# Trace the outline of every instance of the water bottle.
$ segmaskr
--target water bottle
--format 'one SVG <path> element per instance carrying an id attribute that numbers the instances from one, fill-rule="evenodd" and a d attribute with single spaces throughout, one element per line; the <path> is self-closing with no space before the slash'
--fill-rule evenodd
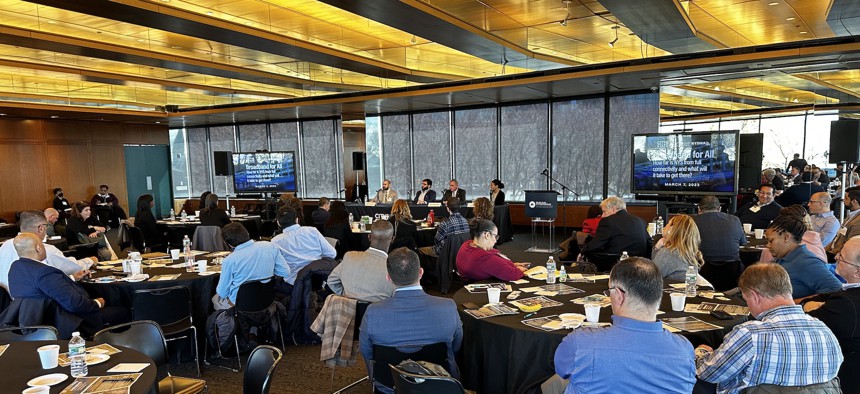
<path id="1" fill-rule="evenodd" d="M 546 264 L 547 272 L 547 276 L 546 283 L 551 284 L 555 283 L 556 275 L 556 264 L 554 260 L 553 256 L 550 256 Z"/>
<path id="2" fill-rule="evenodd" d="M 354 218 L 352 213 L 349 213 L 349 217 L 348 218 L 350 226 L 351 226 L 354 221 Z"/>
<path id="3" fill-rule="evenodd" d="M 563 283 L 567 281 L 567 275 L 564 264 L 562 264 L 559 271 L 559 275 L 558 279 L 560 283 Z"/>
<path id="4" fill-rule="evenodd" d="M 194 261 L 192 253 L 192 243 L 188 236 L 189 235 L 185 235 L 183 241 L 183 250 L 186 269 L 187 273 L 193 271 L 193 267 Z"/>
<path id="5" fill-rule="evenodd" d="M 171 221 L 175 220 L 175 211 L 172 207 L 170 210 L 170 219 Z"/>
<path id="6" fill-rule="evenodd" d="M 625 251 L 623 251 L 620 257 L 619 261 L 622 261 L 628 259 L 629 257 L 628 253 Z"/>
<path id="7" fill-rule="evenodd" d="M 428 215 L 427 220 L 429 226 L 433 226 L 435 221 L 435 212 L 432 210 L 431 209 Z"/>
<path id="8" fill-rule="evenodd" d="M 686 297 L 697 297 L 697 285 L 696 287 L 697 279 L 697 266 L 694 264 L 689 264 L 686 271 L 685 280 L 686 285 L 685 290 Z"/>
<path id="9" fill-rule="evenodd" d="M 88 369 L 86 363 L 86 351 L 84 339 L 81 337 L 79 332 L 73 332 L 72 337 L 69 343 L 68 350 L 69 358 L 71 362 L 71 375 L 73 378 L 84 377 L 88 375 Z"/>
<path id="10" fill-rule="evenodd" d="M 230 209 L 230 215 L 231 217 L 235 217 L 236 215 L 235 205 L 234 207 L 233 205 Z"/>
<path id="11" fill-rule="evenodd" d="M 656 234 L 661 234 L 662 236 L 663 232 L 664 222 L 661 216 L 658 216 L 656 222 Z"/>
<path id="12" fill-rule="evenodd" d="M 183 222 L 187 221 L 187 214 L 183 209 L 181 212 L 181 221 Z"/>

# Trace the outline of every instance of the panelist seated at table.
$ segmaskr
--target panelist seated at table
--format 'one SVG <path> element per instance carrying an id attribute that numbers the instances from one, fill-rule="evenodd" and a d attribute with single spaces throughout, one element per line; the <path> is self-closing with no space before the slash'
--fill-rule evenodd
<path id="1" fill-rule="evenodd" d="M 601 202 L 602 217 L 592 239 L 586 243 L 581 252 L 587 256 L 594 253 L 621 254 L 626 251 L 629 256 L 649 257 L 651 249 L 651 239 L 647 231 L 644 221 L 640 218 L 629 214 L 626 210 L 626 204 L 624 200 L 615 196 L 611 196 Z"/>
<path id="2" fill-rule="evenodd" d="M 506 281 L 519 280 L 523 275 L 527 268 L 524 264 L 512 262 L 509 258 L 493 247 L 499 238 L 498 229 L 494 223 L 486 219 L 475 224 L 472 229 L 472 240 L 467 241 L 462 244 L 457 255 L 456 262 L 457 271 L 462 278 L 467 281 L 476 281 L 494 278 Z"/>
<path id="3" fill-rule="evenodd" d="M 99 226 L 92 216 L 91 206 L 86 201 L 80 201 L 72 204 L 72 216 L 67 220 L 66 233 L 66 239 L 70 245 L 97 243 L 98 257 L 100 261 L 107 261 L 114 257 L 109 248 L 104 234 L 107 230 L 105 227 Z"/>
<path id="4" fill-rule="evenodd" d="M 282 233 L 273 238 L 272 242 L 280 251 L 282 257 L 289 268 L 289 275 L 282 276 L 285 282 L 291 287 L 294 283 L 300 270 L 312 262 L 325 258 L 334 259 L 337 253 L 335 249 L 315 227 L 303 226 L 299 224 L 296 211 L 291 208 L 285 207 L 279 211 L 278 224 L 283 229 Z M 286 294 L 291 294 L 291 291 L 282 291 Z"/>
<path id="5" fill-rule="evenodd" d="M 389 220 L 394 228 L 394 235 L 390 249 L 392 250 L 401 247 L 406 247 L 414 251 L 417 249 L 416 238 L 418 229 L 416 225 L 412 220 L 411 211 L 406 200 L 399 199 L 393 203 Z"/>
<path id="6" fill-rule="evenodd" d="M 459 182 L 455 179 L 451 179 L 448 184 L 448 187 L 443 194 L 441 201 L 445 202 L 452 197 L 458 198 L 462 204 L 466 204 L 466 191 L 462 189 L 459 189 Z"/>
<path id="7" fill-rule="evenodd" d="M 693 346 L 686 338 L 663 329 L 662 323 L 655 318 L 663 296 L 663 280 L 657 267 L 646 258 L 634 257 L 619 262 L 611 269 L 607 292 L 611 302 L 612 314 L 612 326 L 605 328 L 579 328 L 567 335 L 555 351 L 554 362 L 556 374 L 541 386 L 543 394 L 558 393 L 590 393 L 594 392 L 643 393 L 690 393 L 696 381 Z"/>
<path id="8" fill-rule="evenodd" d="M 383 204 L 391 204 L 396 201 L 398 196 L 396 191 L 391 188 L 391 183 L 389 179 L 385 179 L 382 184 L 382 188 L 377 190 L 376 196 L 372 198 L 371 201 Z"/>
<path id="9" fill-rule="evenodd" d="M 216 288 L 216 293 L 212 298 L 213 307 L 217 310 L 228 309 L 235 304 L 239 287 L 246 282 L 277 276 L 284 278 L 289 277 L 291 273 L 290 268 L 282 255 L 279 247 L 269 242 L 251 240 L 247 229 L 240 223 L 230 223 L 222 229 L 224 240 L 233 252 L 224 259 L 218 284 Z"/>
<path id="10" fill-rule="evenodd" d="M 461 346 L 463 334 L 461 321 L 455 303 L 451 299 L 431 296 L 425 293 L 420 285 L 420 279 L 423 273 L 416 252 L 402 248 L 391 252 L 386 264 L 387 277 L 397 287 L 392 297 L 370 304 L 361 322 L 359 341 L 361 354 L 368 364 L 368 371 L 372 370 L 371 364 L 374 359 L 373 346 L 403 347 L 408 349 L 436 343 L 446 343 L 448 350 L 448 361 L 447 370 L 454 378 L 460 378 L 454 354 Z M 376 384 L 375 389 L 385 393 L 394 393 L 391 388 Z"/>
<path id="11" fill-rule="evenodd" d="M 757 192 L 757 200 L 752 201 L 742 207 L 736 212 L 736 216 L 740 219 L 741 223 L 745 223 L 751 224 L 752 229 L 766 229 L 771 221 L 777 217 L 782 206 L 774 201 L 774 186 L 770 184 L 762 184 Z"/>
<path id="12" fill-rule="evenodd" d="M 412 202 L 416 204 L 425 204 L 436 201 L 436 192 L 432 188 L 432 180 L 428 179 L 423 179 L 420 190 L 417 191 L 415 196 Z"/>
<path id="13" fill-rule="evenodd" d="M 696 350 L 697 376 L 703 381 L 715 384 L 717 393 L 739 393 L 747 388 L 761 385 L 794 386 L 807 386 L 794 388 L 799 392 L 838 392 L 839 383 L 831 380 L 836 377 L 843 359 L 838 340 L 824 323 L 805 314 L 800 306 L 795 304 L 793 298 L 792 280 L 789 273 L 779 265 L 771 263 L 758 263 L 747 268 L 739 278 L 739 287 L 754 319 L 738 325 L 724 337 L 722 345 L 715 349 L 701 344 Z"/>
<path id="14" fill-rule="evenodd" d="M 72 208 L 68 200 L 64 197 L 64 193 L 62 188 L 54 188 L 53 191 L 55 197 L 54 197 L 52 205 L 60 214 L 61 218 L 65 219 L 71 216 L 71 212 Z"/>
<path id="15" fill-rule="evenodd" d="M 503 190 L 505 186 L 499 179 L 495 179 L 490 182 L 490 200 L 494 206 L 503 205 L 505 204 L 505 194 Z"/>
<path id="16" fill-rule="evenodd" d="M 15 299 L 49 299 L 55 302 L 63 311 L 84 319 L 80 323 L 80 331 L 86 336 L 90 336 L 106 325 L 114 325 L 130 321 L 130 314 L 127 309 L 118 307 L 107 307 L 104 298 L 93 299 L 77 284 L 61 271 L 39 262 L 46 259 L 46 251 L 41 241 L 35 234 L 24 233 L 17 236 L 13 241 L 16 251 L 21 258 L 13 263 L 9 271 L 10 289 L 10 295 Z M 19 311 L 19 314 L 33 312 Z"/>
<path id="17" fill-rule="evenodd" d="M 783 215 L 776 218 L 766 230 L 765 235 L 768 242 L 767 246 L 777 263 L 785 269 L 790 277 L 793 297 L 799 299 L 812 295 L 837 291 L 842 288 L 841 282 L 830 272 L 825 262 L 808 250 L 806 246 L 801 244 L 803 234 L 807 231 L 804 223 L 797 216 Z"/>
<path id="18" fill-rule="evenodd" d="M 218 207 L 219 196 L 211 192 L 206 198 L 206 207 L 200 211 L 200 216 L 199 218 L 201 226 L 212 226 L 223 227 L 226 225 L 231 223 L 231 219 L 225 210 Z"/>
<path id="19" fill-rule="evenodd" d="M 109 189 L 108 185 L 103 184 L 99 186 L 100 192 L 92 197 L 90 203 L 91 206 L 99 216 L 99 220 L 103 226 L 108 226 L 112 224 L 117 228 L 119 224 L 119 221 L 127 218 L 126 212 L 122 208 L 117 197 L 108 191 Z"/>
<path id="20" fill-rule="evenodd" d="M 326 283 L 335 294 L 361 301 L 376 302 L 391 296 L 396 287 L 387 277 L 386 263 L 389 249 L 393 235 L 393 227 L 390 222 L 383 220 L 377 220 L 371 225 L 370 246 L 366 251 L 351 251 L 346 253 L 341 263 L 336 266 L 329 275 Z"/>

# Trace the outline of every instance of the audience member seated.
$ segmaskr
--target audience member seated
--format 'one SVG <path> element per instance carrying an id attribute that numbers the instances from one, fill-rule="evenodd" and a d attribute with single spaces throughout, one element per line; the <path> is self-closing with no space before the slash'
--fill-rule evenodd
<path id="1" fill-rule="evenodd" d="M 485 220 L 477 223 L 473 226 L 472 239 L 463 243 L 459 250 L 456 260 L 456 266 L 459 274 L 464 280 L 477 281 L 494 278 L 506 281 L 519 280 L 527 269 L 524 264 L 512 262 L 508 257 L 500 253 L 497 249 L 493 248 L 499 237 L 497 227 L 493 222 Z"/>
<path id="2" fill-rule="evenodd" d="M 139 197 L 137 203 L 137 211 L 135 215 L 134 226 L 138 228 L 142 231 L 146 245 L 158 245 L 165 241 L 165 236 L 158 228 L 155 217 L 151 211 L 155 204 L 152 195 L 148 194 L 144 194 Z"/>
<path id="3" fill-rule="evenodd" d="M 740 277 L 739 287 L 754 319 L 737 326 L 723 338 L 722 344 L 715 350 L 706 345 L 700 345 L 696 350 L 697 376 L 703 381 L 716 384 L 717 393 L 738 393 L 748 388 L 765 384 L 783 386 L 803 386 L 822 384 L 826 387 L 832 387 L 831 380 L 836 376 L 843 359 L 837 339 L 825 324 L 805 314 L 799 305 L 794 305 L 792 283 L 788 272 L 779 265 L 770 263 L 758 263 L 747 268 Z"/>
<path id="4" fill-rule="evenodd" d="M 66 238 L 69 245 L 98 243 L 98 254 L 99 260 L 104 261 L 111 260 L 112 254 L 108 247 L 107 240 L 104 235 L 106 228 L 98 225 L 92 217 L 91 208 L 87 202 L 81 201 L 72 204 L 72 216 L 67 220 L 66 233 Z"/>
<path id="5" fill-rule="evenodd" d="M 779 196 L 774 199 L 782 206 L 787 206 L 797 204 L 803 204 L 809 202 L 813 194 L 826 191 L 822 187 L 813 183 L 813 172 L 804 172 L 801 176 L 801 183 L 796 184 L 788 188 Z"/>
<path id="6" fill-rule="evenodd" d="M 391 188 L 391 183 L 389 179 L 385 179 L 382 184 L 382 188 L 377 191 L 376 196 L 371 199 L 371 201 L 383 204 L 391 204 L 397 200 L 398 195 L 396 191 Z"/>
<path id="7" fill-rule="evenodd" d="M 808 250 L 806 246 L 801 244 L 802 235 L 807 231 L 804 223 L 795 216 L 784 215 L 776 218 L 766 231 L 765 235 L 768 242 L 767 246 L 777 263 L 787 271 L 790 277 L 794 298 L 799 299 L 815 294 L 834 292 L 841 289 L 841 283 L 828 269 L 825 262 Z"/>
<path id="8" fill-rule="evenodd" d="M 454 300 L 427 295 L 420 286 L 420 279 L 423 273 L 416 252 L 402 248 L 392 252 L 387 261 L 387 272 L 389 280 L 397 287 L 392 297 L 369 305 L 360 326 L 360 350 L 364 359 L 368 364 L 368 371 L 372 370 L 371 363 L 374 359 L 373 345 L 407 348 L 445 342 L 448 347 L 448 371 L 454 378 L 460 378 L 453 352 L 459 351 L 462 340 L 462 324 Z M 384 393 L 393 393 L 392 388 L 378 385 L 374 388 Z"/>
<path id="9" fill-rule="evenodd" d="M 60 217 L 64 219 L 69 218 L 71 215 L 72 208 L 70 204 L 66 198 L 64 198 L 64 191 L 60 188 L 54 188 L 53 191 L 55 197 L 53 200 L 53 208 L 57 210 L 60 214 Z"/>
<path id="10" fill-rule="evenodd" d="M 349 220 L 349 213 L 346 209 L 344 203 L 340 201 L 331 201 L 330 216 L 324 226 L 323 233 L 324 236 L 338 240 L 337 257 L 341 258 L 349 248 L 351 230 Z"/>
<path id="11" fill-rule="evenodd" d="M 629 214 L 626 210 L 626 203 L 620 197 L 611 196 L 601 202 L 602 218 L 599 222 L 595 235 L 585 246 L 582 251 L 586 256 L 596 253 L 604 253 L 621 255 L 625 251 L 631 256 L 650 257 L 651 239 L 647 231 L 644 221 L 640 218 Z"/>
<path id="12" fill-rule="evenodd" d="M 835 216 L 830 207 L 832 199 L 829 193 L 825 192 L 814 193 L 808 204 L 809 212 L 811 216 L 812 230 L 819 233 L 823 245 L 829 245 L 835 238 L 839 230 L 840 226 L 839 220 Z"/>
<path id="13" fill-rule="evenodd" d="M 802 205 L 795 204 L 781 209 L 780 216 L 785 215 L 794 216 L 803 222 L 807 229 L 802 235 L 801 244 L 806 246 L 807 250 L 823 261 L 827 261 L 826 253 L 820 237 L 819 233 L 812 231 L 812 226 L 811 219 L 806 210 Z M 759 261 L 769 262 L 773 262 L 773 257 L 768 249 L 763 249 Z"/>
<path id="14" fill-rule="evenodd" d="M 607 293 L 611 300 L 612 316 L 612 326 L 605 328 L 580 328 L 567 335 L 555 351 L 554 362 L 556 374 L 541 386 L 543 394 L 608 392 L 629 393 L 690 393 L 696 381 L 693 346 L 686 338 L 663 329 L 662 322 L 655 320 L 663 295 L 663 281 L 657 267 L 645 258 L 635 257 L 621 261 L 611 269 Z"/>
<path id="15" fill-rule="evenodd" d="M 216 294 L 211 298 L 215 310 L 230 309 L 235 303 L 239 287 L 244 283 L 276 276 L 283 278 L 291 277 L 291 270 L 284 258 L 280 248 L 269 242 L 251 240 L 247 230 L 241 223 L 230 223 L 221 230 L 227 245 L 234 251 L 224 259 L 218 284 L 216 288 Z"/>
<path id="16" fill-rule="evenodd" d="M 811 316 L 818 319 L 829 327 L 838 340 L 845 360 L 839 374 L 841 385 L 844 393 L 852 393 L 860 391 L 860 377 L 857 373 L 860 366 L 860 309 L 860 238 L 854 238 L 847 241 L 841 251 L 836 257 L 836 272 L 848 282 L 841 291 L 809 298 L 803 303 L 803 308 Z"/>
<path id="17" fill-rule="evenodd" d="M 204 209 L 200 210 L 199 219 L 201 226 L 216 226 L 222 228 L 226 225 L 232 223 L 229 215 L 225 210 L 218 207 L 219 196 L 211 192 L 206 198 L 206 204 Z"/>
<path id="18" fill-rule="evenodd" d="M 298 221 L 297 214 L 292 208 L 287 207 L 280 210 L 278 220 L 279 225 L 284 231 L 272 239 L 272 243 L 278 247 L 284 260 L 289 268 L 290 274 L 282 277 L 288 286 L 278 288 L 284 294 L 291 294 L 292 287 L 300 270 L 312 262 L 325 258 L 334 259 L 337 253 L 335 249 L 315 227 L 301 226 Z"/>
<path id="19" fill-rule="evenodd" d="M 434 238 L 434 245 L 419 248 L 419 253 L 434 257 L 438 257 L 440 252 L 450 236 L 457 234 L 464 234 L 470 231 L 468 221 L 459 213 L 460 205 L 460 200 L 455 197 L 449 198 L 446 202 L 446 207 L 449 217 L 438 225 L 436 234 Z"/>
<path id="20" fill-rule="evenodd" d="M 393 227 L 390 222 L 383 220 L 377 220 L 371 225 L 370 246 L 366 251 L 348 251 L 340 264 L 335 267 L 328 277 L 327 284 L 335 294 L 361 301 L 376 302 L 389 297 L 394 293 L 395 285 L 387 279 L 386 261 L 388 257 L 388 251 L 393 235 Z"/>
<path id="21" fill-rule="evenodd" d="M 495 179 L 490 182 L 490 200 L 493 206 L 505 205 L 505 194 L 503 190 L 505 186 L 499 179 Z"/>
<path id="22" fill-rule="evenodd" d="M 412 220 L 411 211 L 406 200 L 401 199 L 395 201 L 391 208 L 389 220 L 394 227 L 394 237 L 390 249 L 393 250 L 402 247 L 406 247 L 414 251 L 417 250 L 416 238 L 417 234 L 417 226 Z"/>
<path id="23" fill-rule="evenodd" d="M 92 197 L 90 203 L 92 209 L 95 209 L 99 222 L 104 226 L 111 226 L 118 227 L 119 221 L 127 218 L 127 215 L 120 205 L 119 200 L 114 194 L 108 192 L 109 186 L 104 184 L 99 186 L 100 192 Z"/>
<path id="24" fill-rule="evenodd" d="M 721 206 L 719 200 L 714 196 L 708 195 L 701 198 L 699 202 L 699 214 L 693 217 L 701 237 L 700 251 L 705 261 L 717 261 L 722 262 L 739 260 L 739 247 L 747 244 L 747 239 L 740 221 L 738 217 L 721 212 Z"/>
<path id="25" fill-rule="evenodd" d="M 313 212 L 311 217 L 314 226 L 321 232 L 323 231 L 325 224 L 328 220 L 330 216 L 329 209 L 330 211 L 331 204 L 330 200 L 325 197 L 320 197 L 318 204 L 318 208 Z"/>
<path id="26" fill-rule="evenodd" d="M 75 280 L 79 280 L 84 276 L 89 273 L 88 268 L 99 260 L 95 257 L 78 260 L 64 256 L 62 252 L 54 246 L 49 244 L 43 244 L 47 256 L 43 263 L 47 265 L 58 269 Z M 38 239 L 44 239 L 47 221 L 42 211 L 22 211 L 19 221 L 20 234 L 27 233 L 35 234 Z M 9 281 L 8 276 L 10 268 L 13 262 L 20 258 L 11 239 L 0 245 L 0 286 L 9 291 Z"/>
<path id="27" fill-rule="evenodd" d="M 494 205 L 488 198 L 484 197 L 479 197 L 473 201 L 473 216 L 469 220 L 470 226 L 480 221 L 485 220 L 493 221 L 494 217 Z"/>
<path id="28" fill-rule="evenodd" d="M 44 214 L 46 218 L 47 222 L 46 231 L 46 236 L 51 237 L 57 236 L 56 228 L 55 227 L 57 222 L 59 218 L 59 213 L 56 209 L 52 208 L 48 208 L 44 210 Z"/>
<path id="29" fill-rule="evenodd" d="M 459 182 L 455 179 L 449 180 L 449 187 L 444 192 L 442 197 L 442 201 L 445 202 L 451 197 L 455 197 L 460 200 L 461 206 L 466 203 L 466 194 L 465 190 L 459 189 Z"/>
<path id="30" fill-rule="evenodd" d="M 413 200 L 413 203 L 418 204 L 425 204 L 436 201 L 436 192 L 432 188 L 432 180 L 428 179 L 423 179 L 420 190 L 416 192 L 416 194 Z"/>
<path id="31" fill-rule="evenodd" d="M 42 263 L 48 257 L 43 243 L 35 234 L 27 233 L 22 233 L 13 240 L 15 249 L 20 258 L 12 264 L 9 273 L 10 295 L 15 299 L 49 299 L 53 301 L 64 311 L 84 319 L 79 327 L 84 336 L 90 336 L 106 325 L 115 325 L 130 321 L 130 314 L 127 309 L 116 307 L 107 307 L 103 298 L 91 299 L 88 294 L 62 271 Z"/>
<path id="32" fill-rule="evenodd" d="M 196 210 L 202 211 L 202 210 L 206 208 L 206 198 L 213 192 L 209 191 L 206 191 L 202 193 L 200 197 L 198 206 Z"/>
<path id="33" fill-rule="evenodd" d="M 857 214 L 860 212 L 860 190 L 854 190 L 849 192 L 845 195 L 844 202 L 845 208 L 849 210 L 842 225 L 833 241 L 826 247 L 826 251 L 835 255 L 839 253 L 844 243 L 848 240 L 860 234 L 860 215 Z"/>
<path id="34" fill-rule="evenodd" d="M 705 263 L 699 248 L 701 241 L 698 227 L 689 215 L 680 214 L 672 217 L 663 229 L 663 236 L 654 248 L 653 257 L 653 262 L 658 268 L 662 278 L 684 282 L 687 269 L 690 265 L 695 265 L 698 270 Z M 698 286 L 713 286 L 701 275 L 697 275 Z"/>
<path id="35" fill-rule="evenodd" d="M 779 176 L 773 168 L 769 168 L 762 171 L 761 179 L 763 184 L 773 184 L 777 195 L 785 190 L 784 181 L 780 175 Z"/>
<path id="36" fill-rule="evenodd" d="M 772 220 L 777 217 L 782 206 L 774 202 L 774 186 L 770 184 L 762 184 L 757 192 L 758 200 L 749 203 L 739 209 L 736 214 L 742 223 L 750 223 L 753 229 L 766 229 Z"/>
<path id="37" fill-rule="evenodd" d="M 583 221 L 582 226 L 582 232 L 590 236 L 594 236 L 602 216 L 602 211 L 600 205 L 593 205 L 588 208 L 586 217 Z"/>
<path id="38" fill-rule="evenodd" d="M 292 193 L 283 193 L 280 198 L 279 203 L 279 210 L 285 208 L 283 207 L 288 207 L 292 209 L 296 212 L 299 224 L 305 224 L 305 221 L 303 207 L 301 200 L 293 195 Z"/>

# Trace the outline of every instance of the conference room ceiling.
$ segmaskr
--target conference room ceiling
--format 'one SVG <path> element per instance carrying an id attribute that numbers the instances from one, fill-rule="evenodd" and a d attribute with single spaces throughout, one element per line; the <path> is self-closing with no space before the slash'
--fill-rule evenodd
<path id="1" fill-rule="evenodd" d="M 30 1 L 0 0 L 0 114 L 169 124 L 175 126 L 420 110 L 661 88 L 661 115 L 666 118 L 819 106 L 852 108 L 860 99 L 860 72 L 851 41 L 835 46 L 832 55 L 819 54 L 787 66 L 750 56 L 749 62 L 733 61 L 733 67 L 675 66 L 706 51 L 756 54 L 759 48 L 768 48 L 780 59 L 779 45 L 828 45 L 825 40 L 860 35 L 860 17 L 853 0 L 568 0 L 318 0 L 34 0 Z"/>

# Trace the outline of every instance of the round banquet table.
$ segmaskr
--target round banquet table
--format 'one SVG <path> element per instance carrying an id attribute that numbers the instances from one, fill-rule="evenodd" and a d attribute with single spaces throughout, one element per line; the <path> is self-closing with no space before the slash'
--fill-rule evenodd
<path id="1" fill-rule="evenodd" d="M 179 215 L 176 221 L 164 220 L 157 221 L 157 226 L 167 232 L 168 241 L 171 248 L 181 248 L 184 236 L 188 235 L 189 239 L 193 239 L 193 235 L 196 229 L 201 223 L 197 220 L 191 220 L 183 222 L 179 221 Z M 262 221 L 260 216 L 252 215 L 240 215 L 230 217 L 231 221 L 241 223 L 248 231 L 252 239 L 259 239 L 261 233 Z"/>
<path id="2" fill-rule="evenodd" d="M 767 242 L 766 238 L 760 239 L 756 239 L 754 235 L 747 235 L 748 243 L 740 248 L 739 251 L 740 259 L 745 266 L 748 266 L 757 263 L 760 258 L 762 253 L 762 249 L 766 248 Z"/>
<path id="3" fill-rule="evenodd" d="M 564 337 L 573 330 L 567 329 L 544 331 L 526 325 L 520 322 L 526 314 L 521 312 L 516 315 L 506 315 L 477 319 L 464 312 L 462 303 L 471 302 L 481 306 L 487 303 L 487 293 L 471 293 L 463 287 L 452 296 L 457 305 L 463 325 L 463 343 L 458 354 L 458 363 L 464 387 L 483 393 L 513 393 L 536 392 L 542 382 L 554 374 L 553 358 L 556 349 Z M 693 316 L 703 321 L 722 327 L 723 329 L 697 332 L 679 332 L 695 346 L 706 344 L 715 348 L 722 343 L 722 339 L 734 326 L 747 320 L 746 315 L 730 320 L 719 320 L 707 314 L 692 314 L 672 311 L 669 293 L 665 293 L 659 310 L 666 313 L 658 315 L 657 319 L 673 317 Z M 599 294 L 608 288 L 608 279 L 602 279 L 593 283 L 569 282 L 565 284 L 585 291 L 580 293 L 547 297 L 564 305 L 542 309 L 528 319 L 571 312 L 585 314 L 583 305 L 575 304 L 570 300 L 593 294 Z M 737 300 L 727 301 L 711 300 L 700 297 L 688 298 L 687 303 L 713 302 L 729 304 L 742 304 Z M 528 284 L 512 284 L 513 289 L 546 285 L 545 281 L 530 280 Z M 601 308 L 600 322 L 611 322 L 611 306 Z M 519 300 L 538 295 L 531 293 L 521 292 Z M 478 283 L 499 283 L 499 280 L 487 280 Z M 501 293 L 501 301 L 507 301 L 505 297 L 511 293 Z"/>
<path id="4" fill-rule="evenodd" d="M 369 236 L 371 230 L 360 231 L 353 228 L 349 234 L 348 250 L 353 251 L 364 251 L 368 249 L 370 245 Z M 415 237 L 415 242 L 418 247 L 433 246 L 435 242 L 434 238 L 438 229 L 435 227 L 418 227 Z"/>
<path id="5" fill-rule="evenodd" d="M 2 392 L 10 392 L 19 393 L 28 387 L 27 382 L 33 378 L 52 373 L 63 373 L 69 376 L 66 380 L 51 387 L 51 393 L 59 393 L 75 380 L 71 376 L 69 366 L 63 367 L 59 366 L 48 370 L 42 369 L 37 350 L 40 346 L 51 344 L 59 344 L 61 353 L 67 351 L 68 341 L 28 341 L 12 343 L 0 357 L 0 370 L 6 371 L 0 379 L 0 385 L 5 388 Z M 148 363 L 151 364 L 141 371 L 142 374 L 129 390 L 129 394 L 139 394 L 155 392 L 157 369 L 152 360 L 142 353 L 125 347 L 114 346 L 122 352 L 110 355 L 110 359 L 102 363 L 88 366 L 88 376 L 108 376 L 107 370 L 121 363 Z M 86 346 L 91 346 L 95 343 L 88 342 Z"/>

